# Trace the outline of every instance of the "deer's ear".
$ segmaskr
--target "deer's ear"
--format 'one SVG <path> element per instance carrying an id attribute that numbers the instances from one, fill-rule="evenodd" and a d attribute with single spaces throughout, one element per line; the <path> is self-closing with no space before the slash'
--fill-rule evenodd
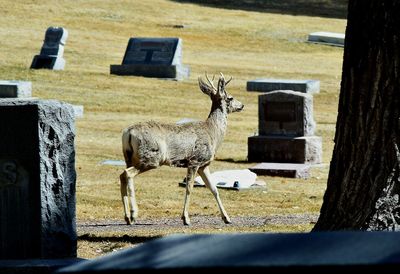
<path id="1" fill-rule="evenodd" d="M 213 94 L 215 93 L 213 88 L 206 84 L 201 78 L 201 77 L 198 78 L 199 86 L 200 88 L 203 93 L 209 96 L 215 95 Z"/>

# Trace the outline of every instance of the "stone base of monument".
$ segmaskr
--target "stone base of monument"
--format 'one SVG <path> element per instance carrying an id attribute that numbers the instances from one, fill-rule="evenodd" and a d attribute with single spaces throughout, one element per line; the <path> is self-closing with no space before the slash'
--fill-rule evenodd
<path id="1" fill-rule="evenodd" d="M 67 258 L 63 259 L 37 259 L 15 260 L 0 260 L 0 273 L 16 273 L 43 274 L 47 274 L 53 273 L 57 270 L 61 268 L 69 266 L 76 263 L 84 261 L 84 259 L 76 258 Z"/>
<path id="2" fill-rule="evenodd" d="M 263 136 L 252 136 L 248 138 L 248 162 L 265 162 L 288 163 L 300 163 L 317 164 L 322 162 L 322 139 L 318 136 L 286 137 Z"/>
<path id="3" fill-rule="evenodd" d="M 65 66 L 65 62 L 64 58 L 55 56 L 41 55 L 35 55 L 30 68 L 33 69 L 44 69 L 59 70 L 63 70 Z"/>
<path id="4" fill-rule="evenodd" d="M 313 32 L 315 33 L 310 33 L 308 37 L 308 42 L 323 44 L 325 44 L 335 46 L 344 47 L 345 34 L 340 33 L 324 32 Z"/>
<path id="5" fill-rule="evenodd" d="M 400 232 L 360 232 L 342 231 L 340 232 L 285 233 L 250 233 L 173 235 L 149 241 L 136 247 L 115 252 L 105 256 L 79 263 L 61 269 L 56 273 L 203 273 L 213 271 L 217 273 L 235 273 L 234 270 L 243 273 L 339 273 L 345 272 L 354 273 L 395 273 L 400 268 Z"/>
<path id="6" fill-rule="evenodd" d="M 248 169 L 258 175 L 271 176 L 275 176 L 293 178 L 299 178 L 306 179 L 310 177 L 310 172 L 311 164 L 301 164 L 281 163 L 260 163 Z"/>
<path id="7" fill-rule="evenodd" d="M 311 94 L 315 93 L 319 93 L 320 89 L 320 81 L 316 80 L 301 80 L 279 79 L 257 79 L 255 80 L 247 81 L 247 88 L 246 86 L 247 91 L 268 92 L 278 90 L 288 90 Z"/>
<path id="8" fill-rule="evenodd" d="M 6 80 L 0 80 L 0 98 L 22 98 L 31 97 L 32 89 L 32 87 L 31 82 L 26 81 Z"/>
<path id="9" fill-rule="evenodd" d="M 164 78 L 176 80 L 182 80 L 189 77 L 190 73 L 190 67 L 183 65 L 167 65 L 145 64 L 123 64 L 121 65 L 110 65 L 110 74 L 120 75 L 125 76 L 131 75 L 149 77 L 160 78 Z"/>

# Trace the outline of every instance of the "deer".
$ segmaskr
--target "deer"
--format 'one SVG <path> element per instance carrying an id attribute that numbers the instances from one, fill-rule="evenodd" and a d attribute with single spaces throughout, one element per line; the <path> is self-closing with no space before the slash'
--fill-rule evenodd
<path id="1" fill-rule="evenodd" d="M 226 87 L 232 79 L 226 80 L 221 72 L 216 88 L 214 84 L 214 76 L 211 81 L 206 73 L 206 82 L 199 76 L 198 83 L 201 91 L 210 97 L 212 102 L 210 112 L 206 121 L 195 121 L 179 124 L 170 124 L 153 121 L 141 122 L 130 126 L 122 130 L 122 147 L 126 168 L 120 176 L 120 187 L 125 219 L 128 226 L 137 221 L 138 213 L 138 206 L 136 201 L 134 177 L 142 173 L 164 165 L 174 167 L 187 168 L 186 180 L 186 186 L 182 218 L 184 225 L 191 225 L 188 211 L 190 199 L 194 184 L 194 175 L 199 174 L 206 186 L 212 193 L 215 198 L 223 220 L 227 224 L 232 223 L 222 203 L 216 186 L 212 181 L 209 165 L 214 160 L 216 152 L 222 143 L 227 129 L 227 118 L 228 114 L 241 111 L 245 106 L 226 92 Z"/>

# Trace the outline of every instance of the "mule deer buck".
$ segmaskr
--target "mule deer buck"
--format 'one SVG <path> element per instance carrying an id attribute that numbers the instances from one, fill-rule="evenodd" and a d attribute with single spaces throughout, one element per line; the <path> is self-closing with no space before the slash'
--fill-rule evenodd
<path id="1" fill-rule="evenodd" d="M 216 86 L 206 75 L 207 83 L 199 77 L 198 81 L 201 91 L 212 99 L 211 111 L 206 121 L 198 121 L 181 124 L 163 124 L 151 121 L 133 125 L 123 130 L 122 141 L 123 152 L 127 168 L 120 176 L 122 201 L 124 209 L 125 219 L 128 225 L 135 221 L 138 215 L 138 208 L 135 196 L 134 177 L 139 174 L 163 165 L 187 168 L 186 183 L 186 192 L 182 217 L 184 225 L 190 225 L 190 220 L 188 212 L 190 197 L 193 188 L 195 173 L 199 174 L 216 199 L 224 223 L 232 223 L 222 204 L 216 185 L 212 181 L 209 166 L 223 140 L 227 126 L 227 117 L 229 113 L 241 111 L 244 107 L 242 103 L 235 99 L 226 92 L 225 87 L 231 80 L 226 81 L 222 73 Z"/>

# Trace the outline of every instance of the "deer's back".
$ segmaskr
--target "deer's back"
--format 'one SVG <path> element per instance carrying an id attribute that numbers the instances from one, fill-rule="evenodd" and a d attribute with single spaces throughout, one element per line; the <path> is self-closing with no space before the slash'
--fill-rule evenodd
<path id="1" fill-rule="evenodd" d="M 134 125 L 124 130 L 123 136 L 124 150 L 128 149 L 132 149 L 132 165 L 139 169 L 143 170 L 155 168 L 161 165 L 168 165 L 180 167 L 195 166 L 201 166 L 210 162 L 214 156 L 213 147 L 209 133 L 204 122 L 193 122 L 179 125 L 173 124 L 164 124 L 151 121 Z"/>

